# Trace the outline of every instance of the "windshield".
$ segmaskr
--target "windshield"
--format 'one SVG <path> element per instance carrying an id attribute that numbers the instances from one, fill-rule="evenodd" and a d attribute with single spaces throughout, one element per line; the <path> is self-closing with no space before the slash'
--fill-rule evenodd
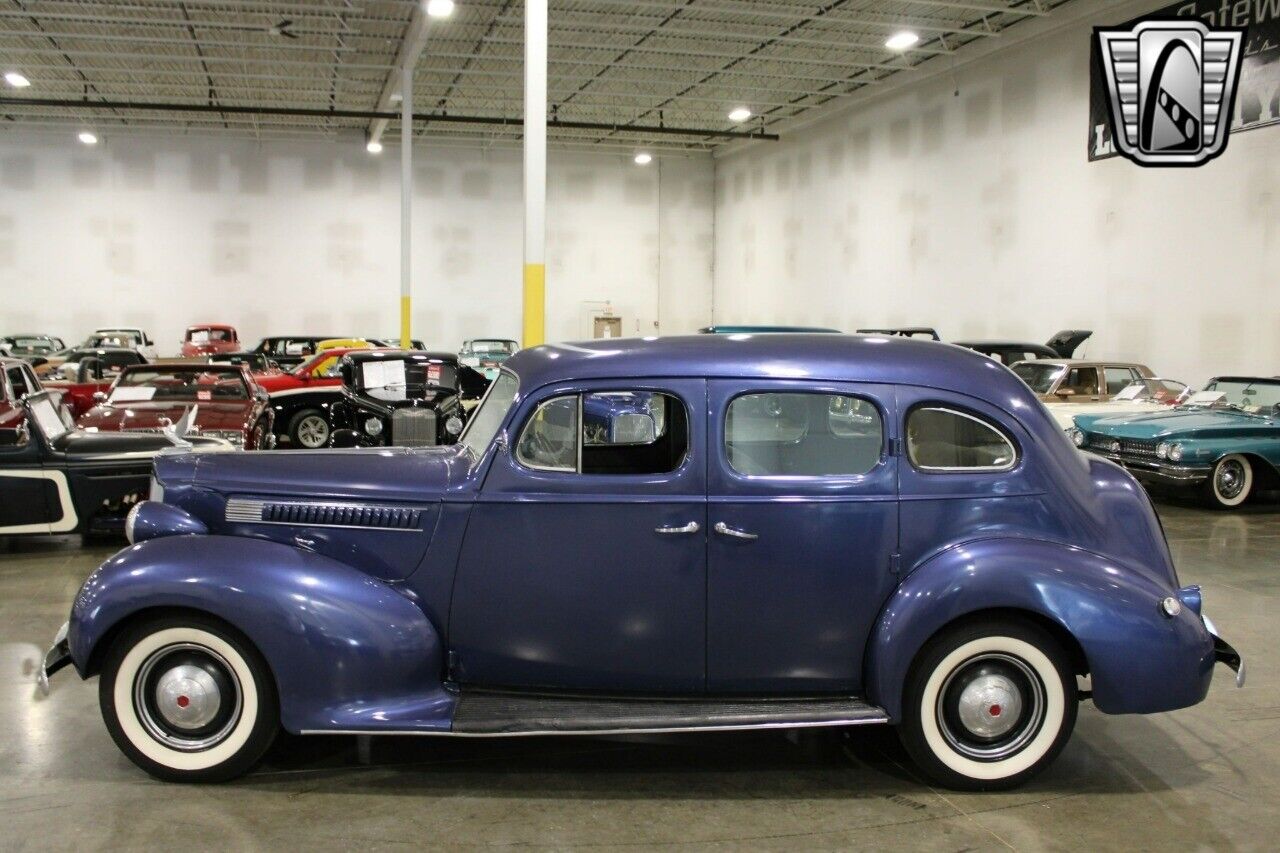
<path id="1" fill-rule="evenodd" d="M 489 445 L 505 418 L 518 390 L 518 381 L 514 375 L 503 371 L 497 378 L 471 416 L 465 429 L 461 435 L 458 443 L 465 446 L 477 456 L 481 455 Z"/>
<path id="2" fill-rule="evenodd" d="M 224 342 L 232 340 L 230 330 L 212 328 L 204 329 L 192 329 L 188 331 L 187 340 L 193 343 Z"/>
<path id="3" fill-rule="evenodd" d="M 238 371 L 214 371 L 198 369 L 158 368 L 125 372 L 113 387 L 110 396 L 110 402 L 176 401 L 195 402 L 249 399 L 248 389 Z"/>
<path id="4" fill-rule="evenodd" d="M 1217 403 L 1238 408 L 1250 413 L 1268 413 L 1280 404 L 1280 382 L 1243 379 L 1239 380 L 1232 379 L 1213 382 L 1191 400 L 1191 405 L 1200 405 Z M 1208 400 L 1208 394 L 1223 395 L 1216 400 Z M 1206 401 L 1200 403 L 1197 398 Z"/>
<path id="5" fill-rule="evenodd" d="M 131 348 L 137 347 L 137 339 L 132 335 L 121 333 L 111 333 L 107 334 L 95 334 L 90 336 L 83 345 L 84 348 L 94 349 L 109 346 Z"/>
<path id="6" fill-rule="evenodd" d="M 1015 374 L 1021 379 L 1037 394 L 1047 394 L 1063 371 L 1064 367 L 1058 364 L 1042 364 L 1026 362 L 1021 362 L 1012 368 Z"/>
<path id="7" fill-rule="evenodd" d="M 428 388 L 457 388 L 457 373 L 452 365 L 438 362 L 402 359 L 378 359 L 359 363 L 359 376 L 357 380 L 362 391 L 375 399 L 391 402 L 422 396 Z"/>
<path id="8" fill-rule="evenodd" d="M 31 353 L 43 353 L 53 351 L 54 345 L 48 339 L 40 338 L 19 337 L 14 339 L 13 348 L 16 351 L 21 351 Z"/>
<path id="9" fill-rule="evenodd" d="M 471 351 L 477 354 L 513 354 L 516 350 L 515 342 L 504 340 L 476 340 L 471 343 Z"/>
<path id="10" fill-rule="evenodd" d="M 29 403 L 31 416 L 47 440 L 51 442 L 60 437 L 68 431 L 67 427 L 59 413 L 58 408 L 46 394 L 31 398 Z"/>

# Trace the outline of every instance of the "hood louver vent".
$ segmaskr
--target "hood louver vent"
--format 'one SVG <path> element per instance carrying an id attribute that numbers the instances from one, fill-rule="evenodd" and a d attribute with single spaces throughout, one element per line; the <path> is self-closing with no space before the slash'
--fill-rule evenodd
<path id="1" fill-rule="evenodd" d="M 258 523 L 321 527 L 363 528 L 387 530 L 415 530 L 419 528 L 421 511 L 417 509 L 350 503 L 330 503 L 287 501 L 267 501 L 254 499 L 232 498 L 227 501 L 225 515 L 226 521 L 244 523 Z"/>

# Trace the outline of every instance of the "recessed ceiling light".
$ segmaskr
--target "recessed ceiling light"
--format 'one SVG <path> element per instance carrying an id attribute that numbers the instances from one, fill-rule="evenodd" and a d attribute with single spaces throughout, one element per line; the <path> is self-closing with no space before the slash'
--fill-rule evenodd
<path id="1" fill-rule="evenodd" d="M 447 18 L 451 16 L 454 10 L 455 5 L 453 0 L 428 0 L 426 7 L 427 15 L 433 18 Z"/>
<path id="2" fill-rule="evenodd" d="M 382 152 L 383 146 L 379 141 L 371 140 L 366 145 L 366 151 L 372 154 L 378 154 Z"/>
<path id="3" fill-rule="evenodd" d="M 739 123 L 745 121 L 751 117 L 752 113 L 750 109 L 744 106 L 740 106 L 735 108 L 728 113 L 728 117 L 731 121 Z"/>
<path id="4" fill-rule="evenodd" d="M 892 50 L 904 50 L 916 44 L 920 41 L 919 35 L 911 31 L 902 31 L 892 35 L 885 43 L 886 47 Z"/>
<path id="5" fill-rule="evenodd" d="M 5 73 L 4 78 L 9 85 L 15 88 L 25 88 L 31 85 L 29 79 L 20 73 L 15 71 Z"/>
<path id="6" fill-rule="evenodd" d="M 95 145 L 98 141 L 98 137 L 93 133 L 89 131 L 83 131 L 78 134 L 79 141 L 86 145 Z"/>
<path id="7" fill-rule="evenodd" d="M 648 165 L 652 160 L 652 156 L 646 152 L 638 152 L 634 158 L 634 162 L 639 165 Z"/>

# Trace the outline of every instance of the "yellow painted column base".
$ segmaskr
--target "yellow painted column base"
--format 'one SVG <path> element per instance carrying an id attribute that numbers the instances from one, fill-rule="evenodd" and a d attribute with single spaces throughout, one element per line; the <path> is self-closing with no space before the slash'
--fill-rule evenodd
<path id="1" fill-rule="evenodd" d="M 523 270 L 523 347 L 530 347 L 539 345 L 545 342 L 545 264 L 525 264 Z"/>
<path id="2" fill-rule="evenodd" d="M 412 348 L 411 339 L 411 297 L 406 295 L 401 297 L 400 314 L 400 344 L 402 348 L 407 349 Z"/>

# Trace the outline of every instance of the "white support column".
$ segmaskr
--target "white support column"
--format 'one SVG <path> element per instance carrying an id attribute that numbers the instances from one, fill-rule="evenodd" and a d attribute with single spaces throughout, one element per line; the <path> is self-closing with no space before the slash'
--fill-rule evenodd
<path id="1" fill-rule="evenodd" d="M 547 69 L 548 0 L 526 0 L 524 14 L 525 36 L 525 77 L 523 143 L 524 163 L 523 346 L 534 346 L 545 342 L 545 249 Z"/>
<path id="2" fill-rule="evenodd" d="M 406 64 L 402 70 L 401 95 L 401 252 L 400 268 L 401 278 L 400 323 L 400 343 L 402 348 L 411 348 L 411 272 L 412 238 L 411 220 L 413 185 L 412 159 L 413 125 L 413 107 L 412 86 L 414 71 L 413 64 Z"/>

